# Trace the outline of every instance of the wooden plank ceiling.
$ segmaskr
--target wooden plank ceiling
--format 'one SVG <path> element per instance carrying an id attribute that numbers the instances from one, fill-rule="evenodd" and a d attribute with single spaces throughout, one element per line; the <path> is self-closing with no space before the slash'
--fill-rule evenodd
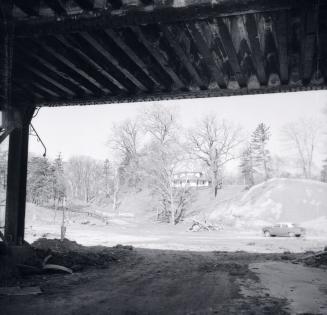
<path id="1" fill-rule="evenodd" d="M 217 0 L 215 2 L 180 0 L 14 0 L 13 15 L 14 32 L 13 69 L 13 103 L 21 107 L 25 103 L 32 103 L 38 106 L 50 106 L 186 98 L 248 94 L 317 89 L 324 89 L 327 76 L 327 1 L 310 0 L 304 1 L 274 0 Z"/>

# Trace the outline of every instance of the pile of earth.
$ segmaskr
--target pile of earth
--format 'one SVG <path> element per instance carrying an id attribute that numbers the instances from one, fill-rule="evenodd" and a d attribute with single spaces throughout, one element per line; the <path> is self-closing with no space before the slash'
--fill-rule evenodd
<path id="1" fill-rule="evenodd" d="M 306 255 L 301 259 L 299 260 L 302 262 L 306 265 L 311 267 L 315 267 L 327 269 L 327 245 L 324 250 L 324 251 L 316 253 L 315 252 L 305 253 L 308 255 Z"/>
<path id="2" fill-rule="evenodd" d="M 76 270 L 80 270 L 87 266 L 102 267 L 106 267 L 113 262 L 117 261 L 126 255 L 133 247 L 117 245 L 117 246 L 113 248 L 103 247 L 99 246 L 91 247 L 82 246 L 76 242 L 65 239 L 62 241 L 58 239 L 51 239 L 41 238 L 32 243 L 31 245 L 40 260 L 36 263 L 40 266 L 46 257 L 51 256 L 48 261 L 48 263 L 61 265 Z M 28 264 L 29 260 L 25 263 Z"/>
<path id="3" fill-rule="evenodd" d="M 8 247 L 7 251 L 2 251 L 0 258 L 0 283 L 7 284 L 26 276 L 43 274 L 47 274 L 52 271 L 42 269 L 45 263 L 49 264 L 62 266 L 70 269 L 74 272 L 83 270 L 90 267 L 101 268 L 106 268 L 113 264 L 118 262 L 131 255 L 133 248 L 129 246 L 118 245 L 114 247 L 107 247 L 95 246 L 91 247 L 83 246 L 73 241 L 66 239 L 62 241 L 58 239 L 52 239 L 40 238 L 30 245 L 25 245 L 22 252 L 15 253 Z"/>

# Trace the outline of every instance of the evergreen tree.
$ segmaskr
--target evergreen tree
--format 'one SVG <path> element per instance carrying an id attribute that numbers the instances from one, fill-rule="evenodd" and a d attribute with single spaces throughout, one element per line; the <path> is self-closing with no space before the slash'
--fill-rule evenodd
<path id="1" fill-rule="evenodd" d="M 269 140 L 270 138 L 270 128 L 263 123 L 260 123 L 255 130 L 252 135 L 251 143 L 251 147 L 253 154 L 254 160 L 256 164 L 256 166 L 263 169 L 264 176 L 266 181 L 270 178 L 271 168 L 270 170 L 271 159 L 269 150 L 266 148 Z"/>
<path id="2" fill-rule="evenodd" d="M 52 167 L 47 158 L 41 157 L 34 157 L 29 161 L 28 176 L 27 194 L 28 200 L 38 205 L 43 205 L 49 202 L 53 195 L 53 191 L 54 173 Z"/>
<path id="3" fill-rule="evenodd" d="M 63 202 L 64 199 L 66 195 L 66 187 L 64 171 L 63 163 L 62 158 L 60 153 L 57 158 L 54 161 L 52 165 L 53 179 L 53 190 L 52 195 L 54 203 L 55 207 L 56 206 Z"/>
<path id="4" fill-rule="evenodd" d="M 321 173 L 321 181 L 327 183 L 327 159 L 322 162 L 324 162 Z"/>
<path id="5" fill-rule="evenodd" d="M 255 174 L 254 163 L 253 154 L 251 146 L 249 145 L 243 152 L 241 157 L 241 161 L 240 168 L 241 166 L 241 171 L 244 176 L 246 184 L 248 187 L 252 187 L 254 184 L 254 172 Z"/>

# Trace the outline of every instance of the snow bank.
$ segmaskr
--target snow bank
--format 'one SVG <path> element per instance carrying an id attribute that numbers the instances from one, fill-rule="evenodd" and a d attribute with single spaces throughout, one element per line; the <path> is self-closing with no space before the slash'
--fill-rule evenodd
<path id="1" fill-rule="evenodd" d="M 232 216 L 247 219 L 256 219 L 270 222 L 281 221 L 288 221 L 297 223 L 301 223 L 317 219 L 321 217 L 327 217 L 327 184 L 318 181 L 294 179 L 273 179 L 255 186 L 245 193 L 240 200 L 231 207 Z"/>
<path id="2" fill-rule="evenodd" d="M 311 180 L 291 179 L 272 179 L 268 181 L 254 186 L 249 190 L 233 196 L 229 199 L 216 204 L 216 207 L 206 217 L 211 221 L 224 221 L 235 226 L 241 226 L 246 227 L 253 226 L 261 226 L 276 222 L 282 222 L 307 223 L 308 227 L 316 230 L 321 229 L 327 230 L 326 226 L 327 216 L 327 184 L 320 182 Z"/>

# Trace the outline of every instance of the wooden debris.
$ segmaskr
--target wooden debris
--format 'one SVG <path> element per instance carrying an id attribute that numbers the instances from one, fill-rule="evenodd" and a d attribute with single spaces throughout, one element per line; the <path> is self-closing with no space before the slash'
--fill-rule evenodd
<path id="1" fill-rule="evenodd" d="M 57 271 L 64 272 L 71 274 L 73 273 L 72 269 L 62 266 L 53 264 L 47 264 L 43 266 L 43 270 Z"/>
<path id="2" fill-rule="evenodd" d="M 47 264 L 47 263 L 52 256 L 53 255 L 48 255 L 44 260 L 42 264 L 43 266 L 43 270 L 60 271 L 65 272 L 71 274 L 73 273 L 73 270 L 69 268 L 62 266 L 54 264 Z"/>
<path id="3" fill-rule="evenodd" d="M 215 225 L 207 224 L 206 222 L 202 222 L 198 220 L 193 219 L 193 223 L 191 227 L 189 229 L 190 231 L 194 231 L 194 232 L 206 230 L 207 231 L 216 231 L 221 230 L 223 229 L 221 225 Z"/>

